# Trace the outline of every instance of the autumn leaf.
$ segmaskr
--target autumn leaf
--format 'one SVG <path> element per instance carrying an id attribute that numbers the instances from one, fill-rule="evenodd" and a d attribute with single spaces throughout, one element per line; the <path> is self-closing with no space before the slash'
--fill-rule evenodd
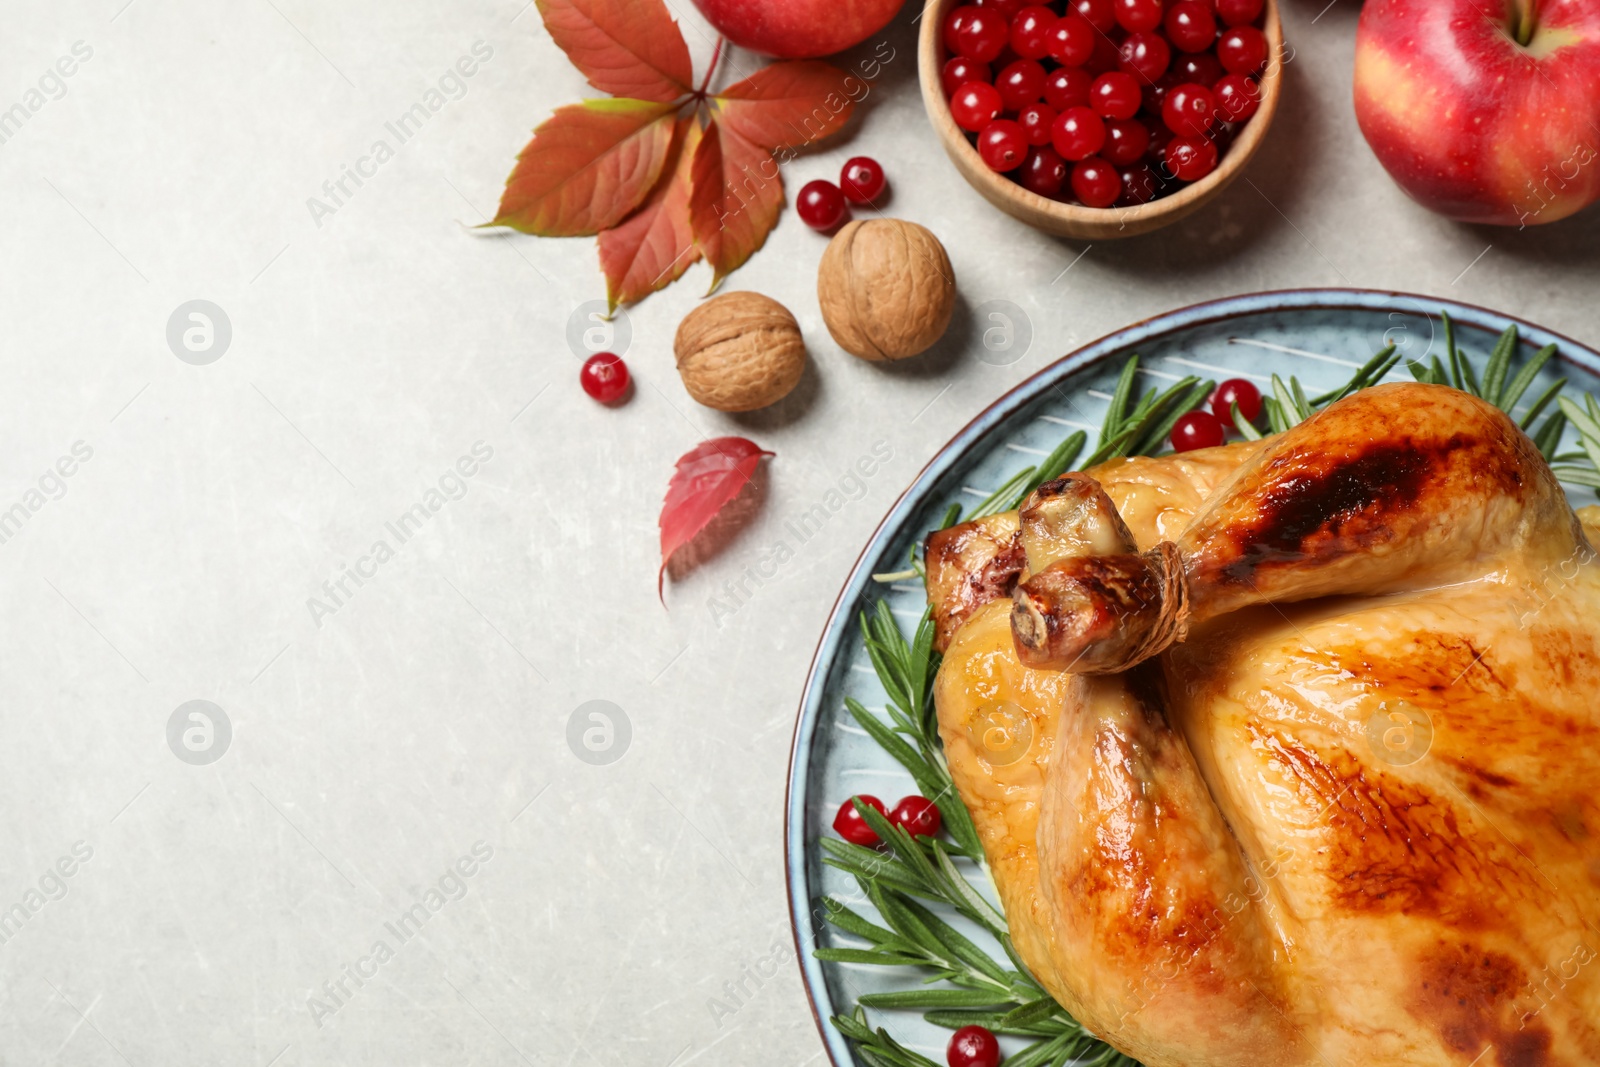
<path id="1" fill-rule="evenodd" d="M 586 236 L 616 225 L 640 204 L 657 182 L 665 164 L 674 130 L 674 105 L 621 98 L 592 100 L 558 109 L 552 117 L 536 129 L 507 182 L 497 216 L 488 226 L 507 226 L 541 236 Z"/>
<path id="2" fill-rule="evenodd" d="M 664 596 L 664 578 L 667 564 L 675 552 L 693 540 L 724 507 L 735 499 L 754 473 L 762 457 L 775 455 L 746 439 L 730 436 L 707 440 L 679 458 L 667 492 L 660 518 L 661 569 L 658 574 L 658 596 Z"/>
<path id="3" fill-rule="evenodd" d="M 662 0 L 537 0 L 539 11 L 552 38 L 595 88 L 617 96 L 664 103 L 674 101 L 690 92 L 693 76 L 690 54 L 679 29 Z"/>
<path id="4" fill-rule="evenodd" d="M 718 94 L 711 102 L 712 113 L 719 125 L 752 143 L 770 149 L 796 147 L 827 137 L 844 125 L 854 109 L 854 101 L 847 90 L 851 76 L 836 67 L 815 60 L 771 64 Z"/>
<path id="5" fill-rule="evenodd" d="M 679 120 L 663 175 L 638 211 L 621 224 L 598 235 L 600 263 L 607 279 L 608 303 L 612 311 L 620 304 L 634 302 L 679 278 L 701 256 L 695 240 L 689 212 L 691 167 L 702 133 L 697 117 L 691 114 Z"/>
<path id="6" fill-rule="evenodd" d="M 713 288 L 763 245 L 778 217 L 785 199 L 776 161 L 766 149 L 717 124 L 708 125 L 693 159 L 690 213 L 697 244 L 715 273 Z"/>

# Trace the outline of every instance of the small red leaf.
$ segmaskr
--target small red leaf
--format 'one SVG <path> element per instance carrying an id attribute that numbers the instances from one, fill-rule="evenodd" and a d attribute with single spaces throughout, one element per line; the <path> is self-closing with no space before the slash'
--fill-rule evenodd
<path id="1" fill-rule="evenodd" d="M 697 244 L 715 272 L 713 288 L 761 247 L 777 220 L 785 198 L 777 163 L 766 149 L 713 122 L 707 127 L 693 159 L 690 213 Z"/>
<path id="2" fill-rule="evenodd" d="M 538 6 L 550 36 L 595 88 L 616 96 L 671 103 L 689 92 L 693 77 L 690 55 L 680 31 L 662 0 L 538 0 Z"/>
<path id="3" fill-rule="evenodd" d="M 817 61 L 775 62 L 718 94 L 712 101 L 718 124 L 757 145 L 770 149 L 796 147 L 827 137 L 844 125 L 856 105 L 850 91 L 852 80 L 858 88 L 866 85 L 839 68 Z"/>
<path id="4" fill-rule="evenodd" d="M 637 212 L 618 225 L 599 234 L 599 258 L 607 280 L 609 307 L 632 303 L 678 279 L 699 257 L 689 212 L 691 166 L 701 135 L 701 127 L 693 115 L 679 120 L 673 144 L 660 181 Z"/>
<path id="5" fill-rule="evenodd" d="M 662 560 L 658 578 L 658 595 L 662 595 L 666 566 L 674 553 L 692 540 L 747 484 L 763 457 L 775 455 L 743 437 L 729 436 L 704 441 L 679 459 L 668 489 L 659 521 Z"/>
<path id="6" fill-rule="evenodd" d="M 674 130 L 674 105 L 627 99 L 596 99 L 558 109 L 551 118 L 536 129 L 507 182 L 497 217 L 490 223 L 544 236 L 588 236 L 617 224 L 640 204 L 657 182 L 665 165 Z"/>

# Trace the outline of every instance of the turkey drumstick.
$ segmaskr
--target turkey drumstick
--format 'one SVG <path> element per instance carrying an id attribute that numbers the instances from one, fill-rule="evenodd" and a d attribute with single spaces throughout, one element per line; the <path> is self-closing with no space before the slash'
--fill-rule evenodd
<path id="1" fill-rule="evenodd" d="M 1022 663 L 1089 674 L 1124 670 L 1183 639 L 1189 625 L 1259 603 L 1295 601 L 1334 594 L 1370 595 L 1443 585 L 1491 576 L 1507 553 L 1553 565 L 1578 554 L 1593 555 L 1561 488 L 1532 441 L 1499 409 L 1455 389 L 1417 383 L 1374 387 L 1342 400 L 1276 438 L 1222 486 L 1174 544 L 1165 542 L 1144 555 L 1125 553 L 1064 558 L 1034 574 L 1013 592 L 1012 630 Z"/>

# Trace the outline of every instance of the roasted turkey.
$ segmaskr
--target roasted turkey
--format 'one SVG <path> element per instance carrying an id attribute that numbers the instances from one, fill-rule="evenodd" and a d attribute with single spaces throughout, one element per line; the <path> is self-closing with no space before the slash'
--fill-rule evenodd
<path id="1" fill-rule="evenodd" d="M 1171 457 L 1122 459 L 1045 484 L 1016 512 L 936 532 L 927 543 L 928 588 L 944 658 L 934 687 L 940 730 L 954 781 L 977 824 L 1019 954 L 1040 981 L 1085 1027 L 1150 1067 L 1573 1065 L 1600 1063 L 1600 571 L 1600 508 L 1577 516 L 1534 444 L 1498 409 L 1447 387 L 1413 384 L 1365 389 L 1276 437 Z"/>

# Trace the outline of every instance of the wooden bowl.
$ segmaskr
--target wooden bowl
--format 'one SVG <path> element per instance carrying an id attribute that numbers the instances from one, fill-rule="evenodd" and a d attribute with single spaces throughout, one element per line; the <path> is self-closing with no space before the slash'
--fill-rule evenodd
<path id="1" fill-rule="evenodd" d="M 1189 215 L 1223 190 L 1241 172 L 1262 141 L 1278 105 L 1282 81 L 1283 38 L 1277 0 L 1265 0 L 1263 30 L 1269 45 L 1269 65 L 1260 80 L 1262 97 L 1258 112 L 1244 125 L 1212 174 L 1161 199 L 1130 207 L 1093 208 L 1056 201 L 1028 191 L 1007 176 L 990 170 L 953 118 L 942 87 L 941 72 L 948 55 L 941 36 L 945 15 L 964 0 L 926 0 L 921 21 L 919 48 L 920 81 L 926 112 L 946 151 L 966 180 L 991 203 L 1022 221 L 1053 234 L 1082 239 L 1109 239 L 1146 233 Z"/>

